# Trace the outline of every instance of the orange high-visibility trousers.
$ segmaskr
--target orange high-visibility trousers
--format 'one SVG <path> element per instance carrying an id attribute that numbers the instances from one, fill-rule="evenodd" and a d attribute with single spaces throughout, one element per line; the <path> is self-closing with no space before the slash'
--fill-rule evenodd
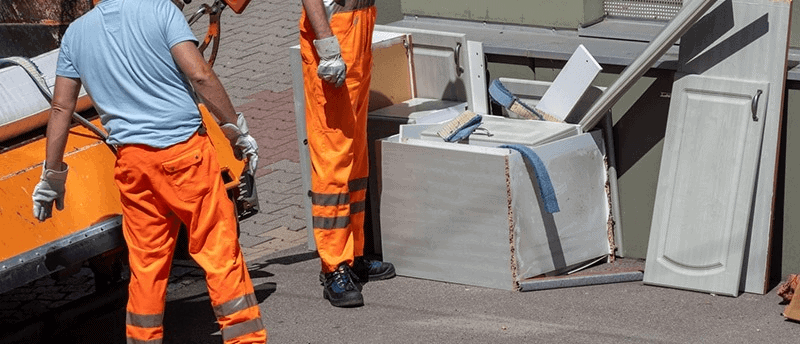
<path id="1" fill-rule="evenodd" d="M 365 203 L 369 169 L 366 128 L 372 58 L 371 43 L 376 16 L 374 1 L 345 1 L 349 8 L 337 8 L 331 16 L 330 25 L 341 46 L 341 55 L 347 66 L 346 80 L 343 86 L 337 88 L 332 84 L 322 81 L 317 75 L 319 59 L 313 44 L 316 37 L 304 9 L 300 19 L 300 48 L 303 64 L 306 125 L 311 164 L 311 191 L 314 234 L 323 272 L 332 272 L 342 261 L 352 266 L 354 258 L 363 255 Z"/>
<path id="2" fill-rule="evenodd" d="M 161 343 L 163 339 L 163 317 L 167 285 L 177 237 L 181 222 L 187 226 L 189 254 L 205 270 L 210 299 L 225 343 L 265 343 L 268 336 L 263 325 L 257 299 L 238 242 L 236 230 L 237 221 L 233 204 L 226 194 L 215 149 L 206 135 L 194 134 L 189 140 L 164 149 L 158 149 L 143 145 L 126 145 L 119 148 L 115 170 L 115 180 L 121 195 L 123 218 L 123 232 L 128 248 L 131 274 L 127 307 L 126 330 L 128 343 Z"/>

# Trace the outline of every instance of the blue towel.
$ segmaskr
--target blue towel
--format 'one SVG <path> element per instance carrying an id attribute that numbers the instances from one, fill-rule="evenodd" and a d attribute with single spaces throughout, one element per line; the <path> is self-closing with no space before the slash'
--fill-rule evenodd
<path id="1" fill-rule="evenodd" d="M 499 146 L 501 148 L 506 148 L 518 151 L 526 162 L 532 166 L 535 173 L 539 188 L 541 197 L 544 205 L 545 211 L 552 214 L 560 211 L 554 188 L 550 179 L 549 175 L 543 162 L 535 152 L 534 150 L 526 146 L 518 144 L 508 144 Z"/>

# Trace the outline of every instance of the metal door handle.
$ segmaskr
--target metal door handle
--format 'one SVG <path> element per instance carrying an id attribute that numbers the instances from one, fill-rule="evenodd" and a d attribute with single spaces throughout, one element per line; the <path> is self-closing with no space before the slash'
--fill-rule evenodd
<path id="1" fill-rule="evenodd" d="M 457 76 L 459 76 L 460 77 L 464 70 L 459 64 L 460 63 L 461 43 L 457 41 L 456 46 L 454 53 L 454 56 L 456 68 Z"/>
<path id="2" fill-rule="evenodd" d="M 753 97 L 751 103 L 751 107 L 752 117 L 754 121 L 758 121 L 758 116 L 757 112 L 758 108 L 758 104 L 760 97 L 763 92 L 759 89 Z"/>

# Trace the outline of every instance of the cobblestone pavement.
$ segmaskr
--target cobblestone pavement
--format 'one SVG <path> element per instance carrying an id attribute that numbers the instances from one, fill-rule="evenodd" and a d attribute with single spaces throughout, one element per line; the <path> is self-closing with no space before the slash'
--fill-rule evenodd
<path id="1" fill-rule="evenodd" d="M 240 243 L 247 261 L 252 261 L 272 253 L 305 243 L 307 239 L 305 220 L 302 203 L 302 189 L 289 57 L 289 48 L 299 43 L 298 21 L 301 10 L 300 1 L 252 1 L 241 15 L 229 10 L 224 11 L 221 20 L 221 42 L 214 68 L 238 110 L 243 112 L 247 118 L 251 133 L 259 144 L 259 170 L 256 175 L 260 206 L 259 213 L 241 222 Z M 202 37 L 206 25 L 195 25 L 196 36 Z M 186 7 L 184 12 L 189 14 L 193 4 Z"/>
<path id="2" fill-rule="evenodd" d="M 224 11 L 221 20 L 221 41 L 214 67 L 236 108 L 246 115 L 251 133 L 259 143 L 260 165 L 256 177 L 261 212 L 241 221 L 240 244 L 247 262 L 252 262 L 269 254 L 305 244 L 307 240 L 305 221 L 302 205 L 302 188 L 289 63 L 289 47 L 298 44 L 297 22 L 302 8 L 299 1 L 260 0 L 251 2 L 242 14 L 235 14 L 230 8 Z M 21 323 L 34 322 L 50 312 L 74 301 L 94 294 L 93 274 L 88 267 L 81 267 L 76 273 L 59 280 L 45 278 L 0 295 L 0 334 L 12 331 Z M 203 272 L 189 260 L 175 260 L 169 291 L 203 279 Z M 207 18 L 201 18 L 192 28 L 199 40 L 203 39 L 207 25 Z M 187 18 L 199 8 L 200 4 L 211 1 L 195 1 L 183 9 Z"/>

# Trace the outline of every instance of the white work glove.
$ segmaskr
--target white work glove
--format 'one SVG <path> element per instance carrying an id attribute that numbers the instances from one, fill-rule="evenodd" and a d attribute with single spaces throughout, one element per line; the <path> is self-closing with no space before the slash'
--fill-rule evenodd
<path id="1" fill-rule="evenodd" d="M 344 83 L 346 75 L 346 66 L 341 56 L 341 54 L 339 42 L 335 35 L 329 37 L 313 41 L 318 55 L 321 57 L 317 71 L 318 76 L 323 80 L 334 85 L 338 88 Z"/>
<path id="2" fill-rule="evenodd" d="M 237 159 L 241 160 L 246 157 L 248 158 L 248 169 L 254 177 L 257 169 L 258 159 L 258 146 L 256 140 L 249 134 L 249 130 L 244 116 L 241 112 L 237 112 L 237 124 L 229 123 L 225 123 L 220 127 L 230 142 L 233 148 L 235 156 Z"/>
<path id="3" fill-rule="evenodd" d="M 51 217 L 53 202 L 55 201 L 57 210 L 64 210 L 65 183 L 68 171 L 68 165 L 62 162 L 62 171 L 58 171 L 45 168 L 45 164 L 43 164 L 43 169 L 40 181 L 35 187 L 32 195 L 33 205 L 33 216 L 42 222 Z"/>

